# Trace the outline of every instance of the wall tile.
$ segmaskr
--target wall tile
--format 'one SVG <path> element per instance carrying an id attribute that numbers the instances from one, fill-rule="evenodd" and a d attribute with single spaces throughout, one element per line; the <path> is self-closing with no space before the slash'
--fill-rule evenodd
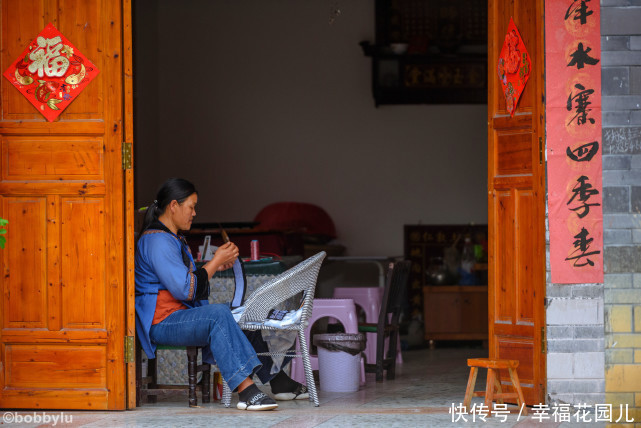
<path id="1" fill-rule="evenodd" d="M 630 198 L 631 210 L 632 213 L 637 213 L 641 214 L 641 186 L 632 186 L 631 189 L 631 194 Z M 638 183 L 641 184 L 641 182 Z"/>
<path id="2" fill-rule="evenodd" d="M 574 339 L 572 340 L 547 340 L 547 348 L 549 353 L 563 353 L 586 352 L 599 352 L 604 350 L 604 339 L 584 339 L 580 340 Z"/>
<path id="3" fill-rule="evenodd" d="M 620 95 L 618 96 L 602 96 L 602 108 L 604 112 L 613 111 L 619 111 L 628 110 L 641 109 L 641 95 Z"/>
<path id="4" fill-rule="evenodd" d="M 620 333 L 627 332 L 632 332 L 633 325 L 632 318 L 632 306 L 627 304 L 623 305 L 608 305 L 605 309 L 605 329 L 607 333 L 614 332 Z"/>
<path id="5" fill-rule="evenodd" d="M 593 379 L 604 378 L 604 366 L 605 356 L 604 352 L 591 352 L 589 353 L 577 353 L 573 354 L 574 364 L 574 378 Z"/>
<path id="6" fill-rule="evenodd" d="M 631 213 L 633 214 L 604 214 L 604 228 L 614 229 L 618 229 L 622 228 L 627 229 L 641 229 L 641 214 Z"/>
<path id="7" fill-rule="evenodd" d="M 602 67 L 616 66 L 637 65 L 641 63 L 641 52 L 637 51 L 607 51 L 602 53 L 602 62 L 601 60 Z"/>
<path id="8" fill-rule="evenodd" d="M 575 300 L 567 299 L 552 299 L 547 309 L 547 324 L 552 325 L 600 324 L 603 323 L 602 310 L 602 301 L 598 299 L 580 299 Z"/>
<path id="9" fill-rule="evenodd" d="M 601 36 L 601 46 L 602 52 L 607 51 L 620 51 L 629 50 L 629 36 Z"/>
<path id="10" fill-rule="evenodd" d="M 630 79 L 629 83 L 630 87 L 630 94 L 636 95 L 641 94 L 641 64 L 637 64 L 637 66 L 631 66 L 629 69 L 629 75 Z"/>
<path id="11" fill-rule="evenodd" d="M 601 35 L 621 35 L 638 34 L 639 30 L 639 22 L 641 22 L 641 9 L 625 7 L 604 7 L 601 11 Z"/>
<path id="12" fill-rule="evenodd" d="M 634 350 L 630 349 L 618 349 L 605 349 L 605 364 L 625 364 L 634 362 Z"/>
<path id="13" fill-rule="evenodd" d="M 578 325 L 574 327 L 574 339 L 583 339 L 594 338 L 598 339 L 604 337 L 604 324 L 598 324 L 596 325 L 584 326 Z"/>
<path id="14" fill-rule="evenodd" d="M 604 232 L 603 239 L 604 245 L 615 244 L 629 244 L 634 242 L 632 238 L 632 231 L 625 229 L 605 229 Z"/>
<path id="15" fill-rule="evenodd" d="M 641 365 L 615 365 L 606 369 L 605 376 L 607 383 L 607 392 L 631 392 L 638 391 L 639 385 L 641 385 Z"/>
<path id="16" fill-rule="evenodd" d="M 602 96 L 621 95 L 630 95 L 629 74 L 629 67 L 606 67 L 602 69 Z"/>
<path id="17" fill-rule="evenodd" d="M 641 50 L 641 36 L 637 35 L 631 35 L 630 38 L 630 49 L 633 50 Z M 640 34 L 638 30 L 636 34 Z"/>
<path id="18" fill-rule="evenodd" d="M 602 155 L 603 167 L 604 170 L 627 170 L 631 169 L 631 157 L 623 155 Z M 639 155 L 640 161 L 641 163 L 641 155 Z"/>
<path id="19" fill-rule="evenodd" d="M 608 273 L 639 272 L 641 272 L 641 263 L 638 262 L 641 260 L 641 246 L 610 246 L 604 248 L 604 262 Z"/>
<path id="20" fill-rule="evenodd" d="M 604 277 L 605 284 L 605 288 L 633 288 L 633 275 L 630 273 L 623 273 L 619 274 L 606 274 Z"/>
<path id="21" fill-rule="evenodd" d="M 548 353 L 547 358 L 547 373 L 548 379 L 573 379 L 573 369 L 574 359 L 572 353 Z"/>
<path id="22" fill-rule="evenodd" d="M 630 209 L 630 188 L 626 186 L 620 187 L 603 187 L 603 213 L 627 213 Z"/>
<path id="23" fill-rule="evenodd" d="M 631 170 L 627 171 L 603 171 L 603 186 L 629 185 L 638 185 L 641 181 L 641 170 Z"/>
<path id="24" fill-rule="evenodd" d="M 604 111 L 602 114 L 602 122 L 603 126 L 627 126 L 631 125 L 631 111 Z"/>

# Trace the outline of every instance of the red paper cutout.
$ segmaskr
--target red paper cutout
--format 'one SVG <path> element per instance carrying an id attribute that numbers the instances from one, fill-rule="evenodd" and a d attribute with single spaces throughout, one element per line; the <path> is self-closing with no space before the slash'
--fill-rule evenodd
<path id="1" fill-rule="evenodd" d="M 511 17 L 508 27 L 508 31 L 498 61 L 498 74 L 501 81 L 506 101 L 506 108 L 512 117 L 515 113 L 518 102 L 523 91 L 530 74 L 531 66 L 531 61 L 529 55 L 518 30 Z"/>
<path id="2" fill-rule="evenodd" d="M 50 23 L 40 33 L 25 49 L 17 60 L 4 72 L 4 76 L 38 109 L 49 122 L 55 120 L 91 81 L 98 75 L 99 71 L 93 64 Z"/>

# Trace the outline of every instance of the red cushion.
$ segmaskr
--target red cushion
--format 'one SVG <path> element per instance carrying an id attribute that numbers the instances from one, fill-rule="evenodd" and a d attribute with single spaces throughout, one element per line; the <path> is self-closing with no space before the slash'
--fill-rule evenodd
<path id="1" fill-rule="evenodd" d="M 256 216 L 254 221 L 259 223 L 258 228 L 262 229 L 281 230 L 298 230 L 306 234 L 313 235 L 321 235 L 330 238 L 336 238 L 336 232 L 334 224 L 331 218 L 325 210 L 318 206 L 309 203 L 293 202 L 277 202 L 264 207 Z"/>

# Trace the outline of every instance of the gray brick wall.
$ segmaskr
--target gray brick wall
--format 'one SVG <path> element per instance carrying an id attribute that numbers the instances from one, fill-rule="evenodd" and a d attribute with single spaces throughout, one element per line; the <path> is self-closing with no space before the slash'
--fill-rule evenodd
<path id="1" fill-rule="evenodd" d="M 641 24 L 641 0 L 601 0 L 602 125 L 603 129 L 602 152 L 603 170 L 604 256 L 605 275 L 604 284 L 547 284 L 547 329 L 548 351 L 547 365 L 548 385 L 548 402 L 553 403 L 565 402 L 574 404 L 604 402 L 606 395 L 606 369 L 609 365 L 628 360 L 635 350 L 616 347 L 612 325 L 617 322 L 610 317 L 619 309 L 641 304 L 641 292 L 636 279 L 641 271 Z"/>
<path id="2" fill-rule="evenodd" d="M 635 349 L 617 346 L 621 335 L 635 334 L 634 326 L 612 314 L 628 313 L 641 304 L 641 290 L 635 280 L 641 271 L 641 24 L 641 0 L 605 0 L 601 2 L 603 130 L 603 189 L 605 278 L 604 291 L 605 327 L 605 368 L 619 364 L 632 363 Z"/>
<path id="3" fill-rule="evenodd" d="M 641 0 L 601 0 L 602 128 L 603 186 L 602 190 L 604 222 L 604 284 L 547 284 L 548 398 L 549 403 L 600 403 L 613 398 L 606 394 L 609 368 L 619 364 L 633 363 L 636 349 L 619 345 L 623 336 L 636 334 L 634 324 L 620 314 L 629 316 L 641 303 L 641 178 L 641 24 Z"/>

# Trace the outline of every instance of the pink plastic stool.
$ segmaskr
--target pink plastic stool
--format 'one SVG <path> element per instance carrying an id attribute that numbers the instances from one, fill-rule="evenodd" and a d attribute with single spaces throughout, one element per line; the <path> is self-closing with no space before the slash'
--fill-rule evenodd
<path id="1" fill-rule="evenodd" d="M 315 322 L 322 318 L 329 317 L 338 320 L 343 326 L 346 333 L 358 333 L 358 322 L 356 308 L 353 299 L 323 299 L 315 298 L 311 317 L 309 318 L 305 333 L 311 347 L 312 340 L 311 333 L 311 329 Z M 290 378 L 305 385 L 306 383 L 302 361 L 298 358 L 294 358 L 291 363 L 291 373 Z M 310 355 L 310 359 L 312 370 L 318 370 L 319 367 L 317 355 Z M 361 385 L 365 385 L 365 378 L 364 361 L 361 357 Z M 298 342 L 297 343 L 297 352 L 300 352 Z"/>
<path id="2" fill-rule="evenodd" d="M 384 291 L 382 287 L 338 287 L 334 289 L 333 298 L 347 299 L 345 298 L 353 299 L 355 304 L 363 309 L 366 318 L 364 322 L 371 323 L 377 323 Z M 367 339 L 365 353 L 368 364 L 375 363 L 376 359 L 376 333 L 367 333 Z M 399 364 L 403 363 L 400 344 L 400 334 L 398 338 L 396 363 Z M 387 338 L 385 350 L 387 348 Z"/>

